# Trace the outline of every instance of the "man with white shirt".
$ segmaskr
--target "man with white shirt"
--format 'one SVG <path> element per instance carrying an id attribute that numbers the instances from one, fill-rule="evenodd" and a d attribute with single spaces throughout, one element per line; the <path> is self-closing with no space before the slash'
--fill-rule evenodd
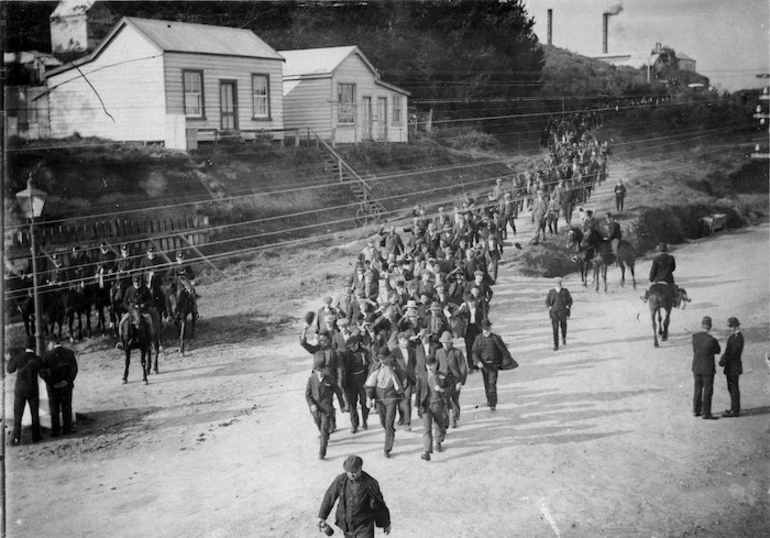
<path id="1" fill-rule="evenodd" d="M 403 397 L 406 374 L 400 367 L 394 357 L 384 346 L 377 355 L 378 363 L 370 374 L 365 384 L 369 408 L 376 407 L 383 428 L 385 432 L 384 455 L 389 458 L 394 445 L 395 435 L 395 421 L 399 402 Z"/>

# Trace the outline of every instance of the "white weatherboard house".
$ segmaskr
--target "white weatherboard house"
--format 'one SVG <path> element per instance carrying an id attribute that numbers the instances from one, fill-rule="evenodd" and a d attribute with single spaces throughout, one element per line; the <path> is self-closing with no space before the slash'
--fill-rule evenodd
<path id="1" fill-rule="evenodd" d="M 387 142 L 407 142 L 407 100 L 409 92 L 382 81 L 376 69 L 356 46 L 279 51 L 286 61 L 283 75 L 284 121 L 286 129 L 313 130 L 320 138 L 336 143 L 355 143 L 368 140 Z"/>
<path id="2" fill-rule="evenodd" d="M 51 122 L 51 137 L 68 137 L 76 132 L 83 136 L 95 136 L 121 141 L 164 142 L 167 148 L 186 149 L 186 133 L 199 131 L 198 140 L 213 138 L 215 130 L 242 131 L 245 138 L 255 135 L 255 131 L 283 130 L 282 78 L 284 59 L 251 31 L 225 27 L 124 17 L 90 54 L 52 71 L 47 76 Z"/>

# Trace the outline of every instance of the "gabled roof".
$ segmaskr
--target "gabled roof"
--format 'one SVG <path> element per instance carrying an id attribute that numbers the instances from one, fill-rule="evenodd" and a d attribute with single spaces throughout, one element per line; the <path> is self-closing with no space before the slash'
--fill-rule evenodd
<path id="1" fill-rule="evenodd" d="M 681 59 L 694 61 L 694 59 L 685 53 L 677 52 L 676 55 L 677 59 Z"/>
<path id="2" fill-rule="evenodd" d="M 358 55 L 372 73 L 376 84 L 405 95 L 410 95 L 409 92 L 381 80 L 379 74 L 376 69 L 357 46 L 342 46 L 307 49 L 277 51 L 286 61 L 283 72 L 284 86 L 284 96 L 300 79 L 315 78 L 329 78 L 342 63 L 346 59 L 352 55 Z"/>
<path id="3" fill-rule="evenodd" d="M 74 67 L 89 63 L 99 56 L 120 31 L 129 25 L 135 29 L 163 52 L 174 52 L 271 59 L 282 61 L 282 57 L 271 47 L 249 30 L 218 26 L 170 21 L 123 17 L 91 53 L 60 69 L 55 70 L 50 74 L 58 74 Z"/>
<path id="4" fill-rule="evenodd" d="M 276 59 L 281 60 L 281 56 L 271 47 L 249 30 L 211 25 L 126 17 L 123 20 L 131 24 L 164 51 L 171 52 L 203 53 L 209 54 Z"/>
<path id="5" fill-rule="evenodd" d="M 284 57 L 286 61 L 284 68 L 284 78 L 297 77 L 307 77 L 330 76 L 345 59 L 353 54 L 357 54 L 377 78 L 378 72 L 357 46 L 342 46 L 340 47 L 330 47 L 279 51 L 280 55 Z"/>

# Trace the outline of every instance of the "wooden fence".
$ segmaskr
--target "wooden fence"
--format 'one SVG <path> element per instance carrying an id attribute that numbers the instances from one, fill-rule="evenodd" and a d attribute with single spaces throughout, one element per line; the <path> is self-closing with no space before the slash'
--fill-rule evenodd
<path id="1" fill-rule="evenodd" d="M 165 252 L 195 248 L 208 243 L 210 239 L 210 228 L 208 216 L 188 215 L 166 218 L 155 218 L 130 219 L 120 218 L 103 220 L 80 224 L 75 223 L 52 225 L 43 222 L 35 225 L 36 243 L 44 252 L 69 252 L 75 245 L 84 250 L 95 249 L 102 240 L 116 249 L 123 243 L 128 243 L 134 253 L 142 252 L 151 244 L 158 250 Z M 8 258 L 24 257 L 28 256 L 30 246 L 29 227 L 19 227 L 6 232 L 5 245 Z"/>

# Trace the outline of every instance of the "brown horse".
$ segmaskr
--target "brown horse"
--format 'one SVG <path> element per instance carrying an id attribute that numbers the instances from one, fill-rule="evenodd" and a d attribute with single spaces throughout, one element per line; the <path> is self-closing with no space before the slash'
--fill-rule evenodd
<path id="1" fill-rule="evenodd" d="M 160 319 L 157 313 L 152 309 L 148 309 L 147 313 L 142 314 L 138 308 L 134 306 L 128 310 L 128 318 L 120 330 L 122 335 L 117 347 L 125 352 L 125 366 L 123 378 L 123 383 L 127 383 L 132 349 L 138 349 L 140 353 L 143 381 L 148 384 L 147 375 L 151 373 L 152 361 L 152 347 L 155 351 L 155 359 L 154 372 L 158 374 L 158 359 L 160 348 Z"/>
<path id="2" fill-rule="evenodd" d="M 654 347 L 659 348 L 658 334 L 662 341 L 667 341 L 669 333 L 670 315 L 672 308 L 682 306 L 683 309 L 691 300 L 684 289 L 676 287 L 676 291 L 672 291 L 672 286 L 666 283 L 656 283 L 652 285 L 647 293 L 647 301 L 650 309 L 654 340 Z M 661 310 L 665 310 L 665 319 L 662 318 Z"/>
<path id="3" fill-rule="evenodd" d="M 620 240 L 617 248 L 617 256 L 613 253 L 611 243 L 602 237 L 602 236 L 595 228 L 586 233 L 581 245 L 585 249 L 589 251 L 593 250 L 593 255 L 591 260 L 594 268 L 594 279 L 596 283 L 596 291 L 599 292 L 599 276 L 603 277 L 604 285 L 604 291 L 607 292 L 607 267 L 616 262 L 621 270 L 621 287 L 624 287 L 625 281 L 625 270 L 627 265 L 631 273 L 634 289 L 636 289 L 635 272 L 635 263 L 636 253 L 633 245 L 629 242 L 624 240 Z"/>
<path id="4" fill-rule="evenodd" d="M 581 246 L 584 236 L 583 232 L 577 227 L 574 226 L 569 228 L 567 235 L 567 249 L 575 249 L 575 256 L 571 259 L 577 263 L 584 288 L 587 286 L 587 267 L 586 250 Z"/>

